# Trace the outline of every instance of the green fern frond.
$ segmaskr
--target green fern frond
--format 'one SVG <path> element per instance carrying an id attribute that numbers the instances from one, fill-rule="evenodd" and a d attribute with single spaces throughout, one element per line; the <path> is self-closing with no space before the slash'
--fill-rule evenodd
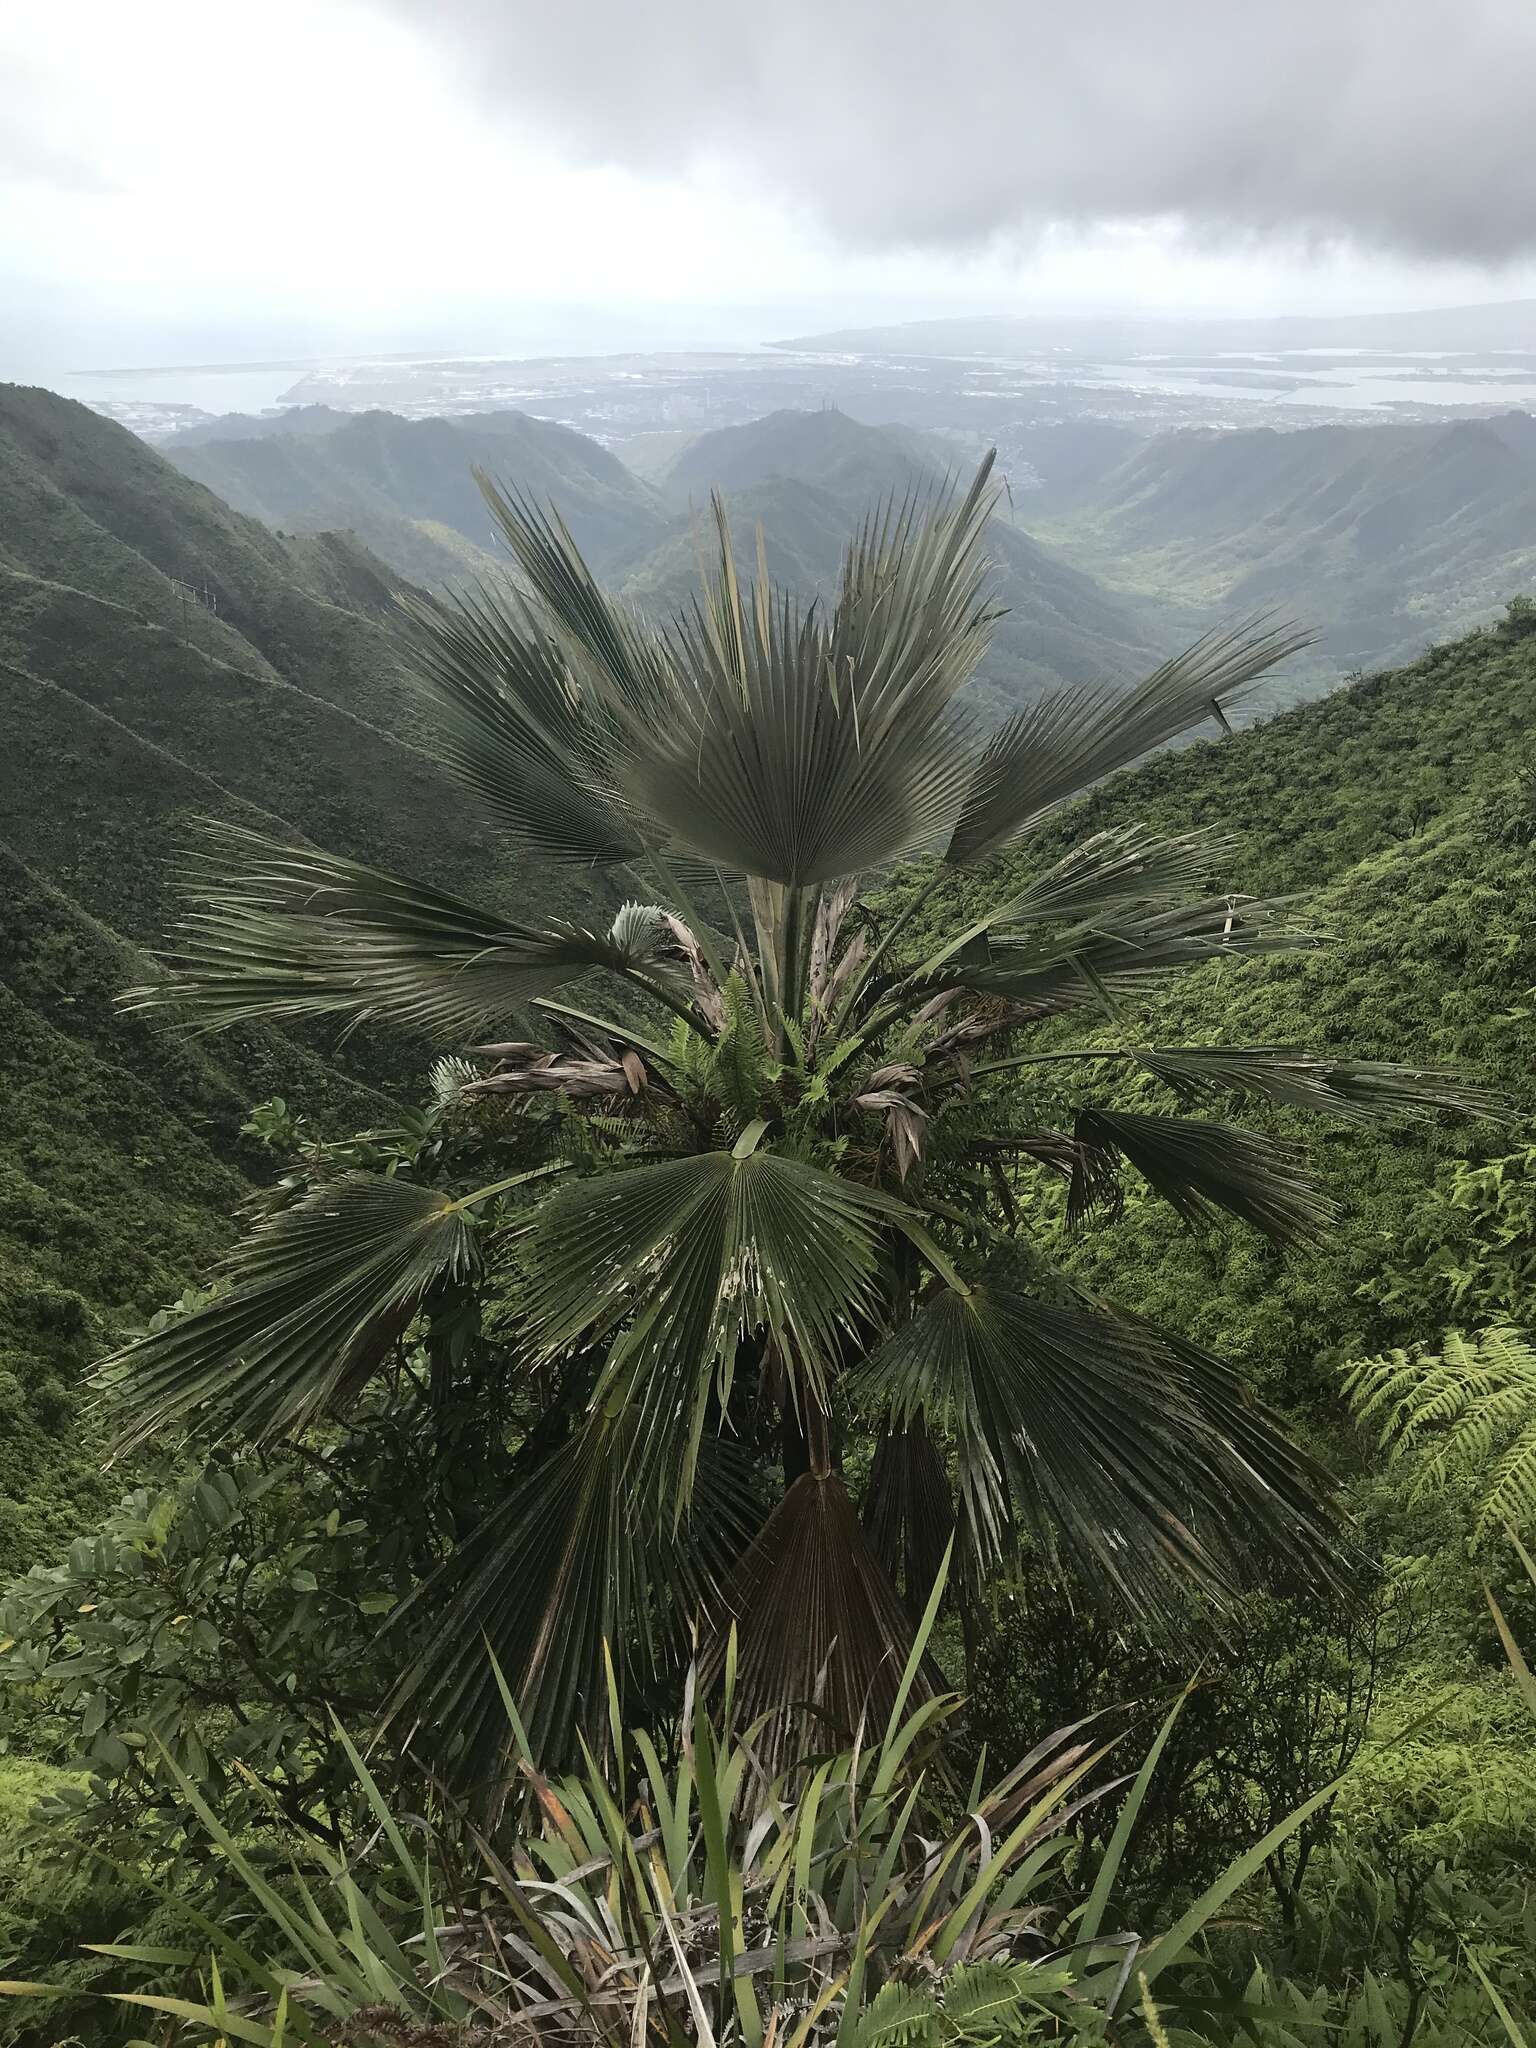
<path id="1" fill-rule="evenodd" d="M 1415 1347 L 1356 1362 L 1346 1369 L 1345 1390 L 1358 1421 L 1378 1424 L 1380 1442 L 1394 1461 L 1408 1455 L 1422 1459 L 1411 1497 L 1421 1499 L 1464 1477 L 1483 1481 L 1472 1540 L 1479 1543 L 1494 1529 L 1527 1526 L 1536 1515 L 1536 1350 L 1522 1333 L 1500 1326 L 1475 1337 L 1449 1332 L 1438 1355 Z"/>
<path id="2" fill-rule="evenodd" d="M 771 1060 L 757 1015 L 740 976 L 732 973 L 721 992 L 725 1008 L 725 1021 L 713 1048 L 712 1093 L 735 1121 L 739 1130 L 760 1114 L 772 1080 Z"/>
<path id="3" fill-rule="evenodd" d="M 933 1995 L 923 1987 L 889 1978 L 879 1989 L 861 2016 L 854 2038 L 855 2048 L 923 2048 L 937 2037 L 937 2007 Z"/>
<path id="4" fill-rule="evenodd" d="M 982 1959 L 962 1966 L 950 1975 L 944 1985 L 944 2013 L 950 2029 L 963 2040 L 993 2037 L 1019 2016 L 1026 1997 L 1017 1979 L 1017 1969 L 1000 1960 Z"/>

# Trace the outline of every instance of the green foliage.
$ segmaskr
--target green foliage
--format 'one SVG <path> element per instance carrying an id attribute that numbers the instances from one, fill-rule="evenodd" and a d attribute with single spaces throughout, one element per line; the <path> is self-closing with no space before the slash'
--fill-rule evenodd
<path id="1" fill-rule="evenodd" d="M 717 2026 L 719 1939 L 751 1944 L 756 1893 L 731 1900 L 728 1873 L 824 1822 L 865 1745 L 841 1746 L 897 1674 L 959 1491 L 1008 1535 L 1006 1575 L 957 1574 L 934 1662 L 968 1669 L 969 1731 L 951 1721 L 917 1807 L 930 1842 L 957 1840 L 963 1788 L 939 1790 L 939 1763 L 1183 1685 L 1188 1665 L 1085 1602 L 1051 1533 L 1079 1518 L 1080 1545 L 1190 1506 L 1189 1414 L 1218 1426 L 1218 1450 L 1267 1425 L 1232 1374 L 1211 1376 L 1218 1348 L 1284 1410 L 1362 1516 L 1344 1608 L 1301 1599 L 1294 1579 L 1224 1586 L 1232 1634 L 1159 1742 L 1159 1767 L 1076 1815 L 1042 1867 L 1041 1928 L 1110 1911 L 1096 1877 L 1112 1863 L 1161 2017 L 1121 1987 L 1121 2038 L 1494 2041 L 1533 2013 L 1528 1755 L 1518 1691 L 1499 1668 L 1466 1539 L 1518 1379 L 1445 1339 L 1446 1327 L 1530 1326 L 1536 1151 L 1450 1111 L 1496 1087 L 1529 1112 L 1535 1049 L 1525 734 L 1536 709 L 1536 646 L 1516 606 L 1499 629 L 1220 745 L 1164 754 L 1097 788 L 1023 849 L 961 871 L 922 864 L 862 901 L 841 884 L 729 875 L 706 917 L 700 851 L 811 874 L 832 842 L 888 831 L 891 848 L 951 798 L 979 848 L 1091 778 L 1172 717 L 1176 676 L 1132 712 L 1086 694 L 1023 722 L 968 789 L 945 738 L 842 803 L 836 719 L 792 803 L 720 796 L 749 729 L 737 708 L 800 673 L 745 589 L 721 571 L 690 642 L 665 656 L 714 679 L 661 713 L 642 640 L 588 581 L 566 585 L 515 716 L 504 685 L 462 703 L 455 746 L 480 798 L 568 851 L 588 831 L 613 853 L 644 815 L 669 858 L 646 867 L 656 902 L 593 915 L 583 958 L 618 976 L 613 1016 L 545 993 L 486 1048 L 454 1049 L 431 1072 L 431 1105 L 338 1146 L 326 1134 L 384 1120 L 335 1065 L 244 1024 L 230 1054 L 151 1035 L 107 987 L 143 979 L 80 902 L 141 934 L 158 916 L 141 876 L 205 790 L 253 749 L 237 692 L 301 680 L 380 727 L 417 731 L 344 622 L 283 595 L 356 574 L 344 552 L 273 550 L 210 500 L 175 500 L 228 572 L 234 611 L 178 637 L 153 457 L 124 459 L 70 412 L 76 497 L 40 489 L 42 439 L 25 403 L 7 413 L 37 558 L 6 588 L 5 645 L 100 681 L 116 777 L 141 773 L 144 804 L 110 815 L 90 780 L 101 710 L 23 677 L 20 824 L 34 867 L 2 951 L 9 1065 L 0 1402 L 23 1500 L 3 1533 L 50 1561 L 8 1593 L 13 1740 L 66 1766 L 42 1788 L 57 1813 L 24 1865 L 0 1856 L 0 1912 L 25 1974 L 53 1973 L 72 1915 L 104 1942 L 177 1949 L 177 1964 L 70 1964 L 213 2012 L 212 1936 L 149 1922 L 144 1872 L 174 1871 L 186 1904 L 324 1899 L 323 2025 L 370 2026 L 369 1998 L 472 2039 L 473 2013 L 436 2004 L 423 1961 L 435 1929 L 468 1928 L 452 1968 L 482 1967 L 485 1899 L 560 1883 L 558 1951 L 642 1926 L 696 2035 L 690 1978 Z M 208 1296 L 191 1292 L 132 1357 L 190 1363 L 209 1412 L 276 1359 L 308 1423 L 294 1444 L 195 1448 L 60 1557 L 59 1537 L 102 1501 L 90 1431 L 67 1428 L 84 1360 L 183 1285 L 256 1175 L 253 1242 Z M 371 1788 L 329 1715 L 372 1739 L 402 1664 L 438 1677 L 460 1765 L 485 1732 L 493 1778 L 480 1826 L 507 1788 L 483 1627 L 540 1752 L 575 1774 L 546 1788 L 600 1867 L 565 1840 L 526 1770 L 495 1840 L 502 1867 L 411 1775 L 392 1741 L 368 1750 Z M 496 907 L 506 873 L 477 825 L 444 846 L 437 782 L 380 778 L 352 811 L 337 801 L 342 740 L 303 783 L 279 720 L 265 779 L 238 788 L 349 855 L 437 859 L 447 887 L 488 888 L 471 951 L 516 936 Z M 835 1728 L 807 1779 L 757 1801 L 786 1753 L 709 1727 L 731 1850 L 636 1846 L 704 1751 L 703 1723 L 674 1721 L 689 1621 L 705 1622 L 697 1698 L 792 1673 Z M 1420 1498 L 1339 1404 L 1339 1365 L 1375 1353 L 1413 1416 L 1426 1359 L 1446 1380 L 1445 1487 Z M 898 1328 L 918 1348 L 990 1304 L 1027 1301 L 1032 1346 L 930 1346 L 859 1411 L 851 1366 Z M 904 1968 L 879 1990 L 891 2039 L 966 2040 L 974 1982 Z M 274 2026 L 280 1993 L 259 1972 L 307 1965 L 315 1921 L 277 1929 L 258 1965 L 219 1949 L 235 2020 Z M 358 1174 L 453 1241 L 420 1264 L 399 1235 L 353 1229 Z M 805 1910 L 846 1935 L 850 1865 L 814 1840 Z M 835 630 L 899 668 L 921 647 L 855 595 Z M 1315 1241 L 1300 1259 L 1179 1217 L 1211 1208 Z M 120 1851 L 131 1877 L 51 1872 L 65 1833 Z M 1300 1188 L 1300 1110 L 1339 1119 L 1321 1149 L 1324 1194 Z M 601 1638 L 659 1753 L 616 1737 Z M 549 734 L 579 676 L 577 771 L 564 797 Z M 196 776 L 143 748 L 180 752 L 195 693 L 211 710 Z M 1494 1589 L 1507 1648 L 1531 1624 L 1532 1588 Z M 1220 1489 L 1184 1524 L 1225 1570 Z M 433 934 L 416 932 L 389 971 L 407 988 L 433 967 Z M 318 1304 L 298 1289 L 293 1247 L 326 1245 Z M 530 524 L 522 537 L 549 595 L 564 559 Z M 152 714 L 129 689 L 131 666 L 180 693 Z M 100 620 L 53 587 L 100 576 Z M 561 888 L 517 919 L 550 938 Z M 1200 843 L 1190 823 L 1239 827 L 1239 849 Z M 553 1744 L 580 1709 L 590 1762 Z M 1194 1907 L 1202 1930 L 1174 1961 L 1169 1931 Z M 825 1675 L 834 1645 L 857 1649 L 839 1695 Z M 1232 905 L 1228 882 L 1299 910 Z M 765 1466 L 791 1481 L 773 1509 L 760 1497 Z M 943 1678 L 914 1669 L 920 1715 Z"/>
<path id="2" fill-rule="evenodd" d="M 325 1132 L 383 1120 L 378 1086 L 417 1068 L 416 1054 L 369 1032 L 325 1053 L 266 1029 L 240 1030 L 215 1051 L 123 1015 L 112 999 L 147 968 L 135 945 L 161 933 L 171 906 L 166 877 L 196 818 L 210 814 L 322 835 L 362 853 L 387 854 L 413 840 L 422 870 L 527 886 L 410 740 L 421 728 L 418 696 L 386 621 L 395 584 L 371 558 L 340 537 L 286 542 L 189 482 L 139 440 L 83 407 L 40 391 L 0 388 L 0 801 L 6 844 L 0 847 L 0 1155 L 0 1572 L 49 1554 L 112 1498 L 98 1471 L 106 1445 L 79 1385 L 93 1358 L 180 1288 L 227 1240 L 231 1211 L 272 1160 L 241 1126 L 251 1099 L 278 1094 Z"/>
<path id="3" fill-rule="evenodd" d="M 1211 2038 L 1181 2024 L 1204 2013 L 1206 1961 L 1188 1954 L 1259 1867 L 1337 1788 L 1325 1787 L 1219 1872 L 1176 1921 L 1151 1939 L 1116 1928 L 1110 1917 L 1126 1842 L 1180 1707 L 1176 1701 L 1127 1796 L 1121 1822 L 1100 1855 L 1068 1877 L 1074 1815 L 1101 1796 L 1113 1735 L 1070 1728 L 1046 1737 L 1003 1776 L 962 1789 L 945 1769 L 944 1736 L 959 1702 L 949 1694 L 916 1699 L 919 1668 L 942 1590 L 941 1573 L 885 1724 L 849 1750 L 813 1753 L 769 1777 L 761 1760 L 775 1748 L 763 1719 L 742 1725 L 728 1684 L 721 1719 L 710 1717 L 696 1688 L 667 1762 L 649 1732 L 621 1733 L 611 1676 L 612 1756 L 552 1780 L 538 1770 L 512 1713 L 526 1806 L 512 1829 L 489 1835 L 438 1803 L 407 1822 L 343 1731 L 336 1734 L 356 1783 L 358 1845 L 290 1838 L 288 1870 L 256 1855 L 170 1763 L 196 1833 L 220 1850 L 245 1909 L 236 1917 L 187 1916 L 211 1947 L 198 1995 L 174 1994 L 168 1973 L 199 1970 L 198 1947 L 116 1942 L 104 1952 L 153 1987 L 107 1996 L 180 2016 L 202 2032 L 278 2047 L 280 2041 L 322 2042 L 335 2021 L 366 2039 L 526 2022 L 542 2037 L 620 2045 L 654 2028 L 671 2041 L 760 2044 L 781 2031 L 804 2048 L 839 2042 L 981 2045 L 1072 2039 L 1138 2038 L 1132 1974 L 1153 2040 L 1167 2015 L 1191 2044 Z"/>
<path id="4" fill-rule="evenodd" d="M 1127 1058 L 1185 1105 L 1225 1092 L 1392 1121 L 1484 1106 L 1455 1076 L 1258 1045 L 1214 1061 L 1188 1038 L 1139 1054 L 1101 1049 L 1096 1023 L 1191 968 L 1308 948 L 1279 905 L 1211 890 L 1212 847 L 1185 832 L 1098 831 L 937 933 L 876 932 L 859 873 L 937 839 L 947 877 L 1030 835 L 1076 791 L 1250 692 L 1298 636 L 1263 626 L 1208 636 L 1122 693 L 1086 685 L 1039 702 L 983 741 L 951 711 L 990 640 L 988 461 L 968 488 L 877 509 L 849 542 L 837 601 L 822 611 L 739 575 L 723 507 L 700 602 L 660 633 L 607 596 L 554 516 L 484 485 L 535 611 L 492 588 L 414 607 L 417 658 L 439 708 L 444 758 L 507 829 L 551 862 L 630 869 L 657 889 L 603 923 L 530 925 L 342 858 L 219 827 L 166 979 L 133 999 L 213 1027 L 320 1016 L 409 1021 L 449 1042 L 512 1026 L 523 1004 L 556 1044 L 505 1037 L 472 1049 L 490 1070 L 438 1069 L 437 1114 L 475 1137 L 370 1179 L 322 1148 L 227 1266 L 228 1288 L 184 1320 L 123 1347 L 103 1374 L 131 1444 L 183 1422 L 267 1440 L 348 1407 L 414 1320 L 481 1330 L 493 1294 L 513 1353 L 496 1368 L 542 1373 L 540 1426 L 516 1450 L 517 1484 L 416 1606 L 439 1611 L 402 1696 L 467 1777 L 495 1782 L 481 1636 L 502 1660 L 540 1746 L 600 1730 L 599 1655 L 605 1638 L 656 1673 L 696 1626 L 711 1679 L 732 1621 L 753 1705 L 813 1700 L 841 1732 L 887 1702 L 907 1631 L 889 1567 L 864 1534 L 831 1440 L 849 1397 L 876 1431 L 926 1445 L 927 1512 L 944 1515 L 954 1453 L 966 1598 L 1026 1533 L 1147 1629 L 1183 1636 L 1273 1573 L 1343 1595 L 1354 1565 L 1325 1504 L 1327 1481 L 1214 1357 L 1081 1290 L 1038 1253 L 1058 1174 L 1069 1182 L 1068 1218 L 1122 1208 L 1121 1162 L 1186 1219 L 1232 1214 L 1282 1243 L 1320 1235 L 1330 1215 L 1289 1144 L 1218 1121 L 1082 1101 L 1057 1125 L 1055 1062 L 1072 1062 L 1079 1089 Z M 758 1527 L 731 1507 L 722 1439 L 761 1439 L 778 1422 L 784 1495 Z M 685 881 L 712 870 L 735 945 L 703 919 Z M 616 1019 L 563 1000 L 587 969 L 608 976 Z M 1061 1044 L 1056 1018 L 1089 1019 L 1087 1040 Z M 658 1010 L 678 1020 L 670 1044 L 652 1034 Z"/>
<path id="5" fill-rule="evenodd" d="M 1345 1386 L 1359 1420 L 1379 1425 L 1381 1441 L 1394 1459 L 1411 1458 L 1416 1467 L 1410 1499 L 1419 1499 L 1456 1477 L 1469 1476 L 1480 1482 L 1473 1541 L 1482 1541 L 1498 1528 L 1526 1528 L 1536 1507 L 1536 1352 L 1518 1332 L 1495 1328 L 1472 1340 L 1450 1331 L 1438 1356 L 1417 1348 L 1359 1362 L 1350 1368 Z"/>
<path id="6" fill-rule="evenodd" d="M 77 1538 L 57 1566 L 37 1565 L 0 1600 L 0 1672 L 33 1752 L 55 1756 L 75 1774 L 47 1791 L 38 1812 L 100 1836 L 122 1832 L 133 1855 L 151 1865 L 176 1854 L 185 1811 L 166 1786 L 167 1755 L 229 1816 L 247 1809 L 259 1781 L 294 1819 L 322 1813 L 335 1797 L 336 1762 L 328 1718 L 335 1707 L 367 1713 L 380 1690 L 378 1624 L 421 1563 L 423 1531 L 347 1513 L 348 1500 L 323 1462 L 243 1457 L 217 1461 L 159 1491 L 139 1488 L 91 1535 Z M 350 1444 L 345 1485 L 363 1490 L 365 1438 Z M 369 1516 L 379 1517 L 383 1499 L 366 1495 Z"/>

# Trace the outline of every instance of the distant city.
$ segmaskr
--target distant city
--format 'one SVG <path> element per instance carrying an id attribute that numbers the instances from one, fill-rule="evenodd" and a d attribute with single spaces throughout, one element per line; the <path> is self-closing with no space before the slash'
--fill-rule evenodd
<path id="1" fill-rule="evenodd" d="M 228 412 L 255 413 L 314 403 L 349 412 L 380 408 L 411 419 L 517 409 L 560 421 L 645 464 L 691 435 L 741 423 L 778 409 L 833 406 L 869 424 L 897 424 L 954 439 L 966 449 L 995 443 L 1006 461 L 1016 435 L 1046 424 L 1099 418 L 1154 431 L 1180 426 L 1279 427 L 1486 415 L 1536 405 L 1536 308 L 1524 305 L 1322 322 L 984 320 L 927 322 L 803 337 L 737 352 L 685 351 L 524 359 L 483 355 L 395 356 L 75 373 L 60 387 L 153 441 Z"/>

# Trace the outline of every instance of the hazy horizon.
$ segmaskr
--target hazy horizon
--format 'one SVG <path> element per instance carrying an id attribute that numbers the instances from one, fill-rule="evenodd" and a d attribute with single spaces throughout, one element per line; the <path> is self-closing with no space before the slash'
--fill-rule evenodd
<path id="1" fill-rule="evenodd" d="M 1277 22 L 1189 0 L 1151 16 L 1122 0 L 1080 22 L 1044 7 L 961 0 L 937 31 L 912 9 L 848 0 L 829 16 L 805 0 L 786 0 L 771 14 L 671 0 L 639 17 L 605 5 L 560 19 L 525 4 L 488 9 L 473 0 L 284 0 L 200 10 L 189 0 L 148 0 L 130 15 L 102 0 L 69 0 L 0 21 L 0 376 L 52 379 L 111 369 L 434 352 L 526 356 L 756 345 L 787 333 L 925 318 L 1042 312 L 1263 316 L 1405 311 L 1536 298 L 1536 181 L 1523 87 L 1536 63 L 1536 13 L 1515 0 L 1415 0 L 1391 14 L 1306 0 Z"/>

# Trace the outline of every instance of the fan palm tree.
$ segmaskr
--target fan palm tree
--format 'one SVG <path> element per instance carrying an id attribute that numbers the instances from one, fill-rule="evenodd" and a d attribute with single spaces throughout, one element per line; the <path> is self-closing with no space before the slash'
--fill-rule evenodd
<path id="1" fill-rule="evenodd" d="M 845 1729 L 891 1702 L 910 1622 L 952 1537 L 972 1586 L 1027 1541 L 1154 1629 L 1233 1602 L 1260 1571 L 1336 1588 L 1351 1568 L 1319 1474 L 1218 1359 L 1067 1283 L 1030 1235 L 1055 1183 L 1072 1222 L 1114 1200 L 1126 1164 L 1194 1222 L 1226 1210 L 1282 1243 L 1315 1237 L 1329 1213 L 1287 1144 L 1194 1112 L 1239 1096 L 1355 1118 L 1472 1105 L 1445 1077 L 1275 1048 L 1103 1046 L 1102 1019 L 1166 975 L 1309 943 L 1278 906 L 1212 889 L 1209 839 L 1102 830 L 1032 871 L 998 861 L 1078 791 L 1228 707 L 1304 637 L 1262 626 L 1208 637 L 1133 688 L 1067 687 L 981 734 L 959 698 L 988 642 L 989 457 L 968 489 L 887 505 L 850 541 L 835 602 L 807 606 L 740 570 L 724 517 L 693 608 L 657 629 L 600 591 L 559 519 L 482 481 L 517 580 L 413 606 L 412 630 L 445 761 L 518 846 L 588 874 L 619 908 L 584 925 L 479 907 L 336 856 L 224 829 L 161 982 L 134 997 L 216 1028 L 259 1019 L 388 1019 L 456 1049 L 437 1076 L 450 1115 L 476 1121 L 498 1166 L 486 1179 L 334 1173 L 259 1224 L 209 1305 L 119 1352 L 106 1372 L 130 1441 L 187 1422 L 271 1440 L 351 1401 L 406 1333 L 434 1328 L 489 1287 L 550 1412 L 516 1457 L 505 1498 L 418 1598 L 427 1644 L 401 1682 L 413 1714 L 451 1736 L 470 1772 L 492 1773 L 507 1725 L 486 1645 L 541 1747 L 606 1718 L 605 1642 L 625 1673 L 659 1666 L 697 1628 L 705 1673 L 730 1655 L 744 1706 L 801 1698 Z M 1166 1115 L 1080 1103 L 1063 1128 L 1039 1126 L 1027 1082 L 1137 1073 L 1171 1097 Z M 838 1450 L 851 1416 L 867 1423 L 874 1458 L 857 1507 Z M 767 1416 L 780 1436 L 778 1498 L 759 1500 L 748 1471 Z M 956 871 L 992 879 L 993 901 L 955 922 Z M 879 877 L 901 907 L 887 916 L 866 893 Z"/>

